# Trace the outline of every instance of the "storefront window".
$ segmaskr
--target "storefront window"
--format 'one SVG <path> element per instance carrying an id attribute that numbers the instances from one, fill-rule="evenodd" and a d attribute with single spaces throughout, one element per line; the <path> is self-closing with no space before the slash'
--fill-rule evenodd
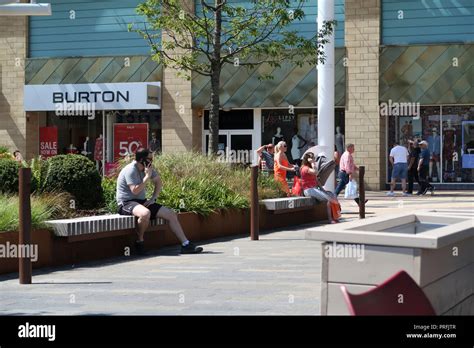
<path id="1" fill-rule="evenodd" d="M 63 154 L 72 153 L 77 154 L 81 153 L 86 155 L 88 158 L 93 159 L 94 155 L 94 146 L 96 139 L 101 136 L 103 131 L 102 122 L 102 112 L 95 112 L 95 116 L 58 116 L 53 112 L 47 112 L 47 126 L 54 126 L 58 128 L 58 154 Z"/>
<path id="2" fill-rule="evenodd" d="M 235 130 L 248 129 L 250 130 L 254 128 L 254 114 L 253 109 L 237 109 L 228 111 L 220 110 L 219 115 L 219 130 Z M 204 117 L 204 130 L 209 130 L 209 110 L 205 110 Z"/>
<path id="3" fill-rule="evenodd" d="M 148 146 L 149 149 L 155 152 L 161 152 L 162 148 L 161 135 L 162 137 L 161 116 L 161 110 L 124 110 L 120 111 L 115 111 L 115 123 L 148 123 L 148 127 L 149 131 L 148 137 L 149 141 Z"/>
<path id="4" fill-rule="evenodd" d="M 442 150 L 443 172 L 443 180 L 446 182 L 473 182 L 474 165 L 470 159 L 470 155 L 474 156 L 474 107 L 470 106 L 451 106 L 442 108 L 442 125 L 443 143 Z"/>
<path id="5" fill-rule="evenodd" d="M 285 141 L 288 145 L 288 150 L 287 155 L 291 163 L 295 159 L 299 159 L 306 150 L 310 147 L 318 144 L 317 113 L 317 109 L 264 109 L 262 112 L 262 143 L 267 144 L 271 143 L 275 145 L 280 141 Z M 339 127 L 340 136 L 336 140 L 341 139 L 340 144 L 343 149 L 343 135 L 345 130 L 344 123 L 344 109 L 337 108 L 335 114 L 335 122 L 336 128 Z"/>
<path id="6" fill-rule="evenodd" d="M 70 153 L 83 154 L 93 160 L 102 161 L 102 152 L 106 146 L 103 142 L 105 136 L 102 121 L 102 111 L 97 111 L 94 117 L 74 116 L 58 116 L 53 112 L 47 112 L 47 126 L 56 126 L 58 129 L 58 154 L 64 154 Z M 149 142 L 148 147 L 154 151 L 161 152 L 161 110 L 127 110 L 125 111 L 106 111 L 106 117 L 113 117 L 113 123 L 148 123 L 149 134 L 148 135 Z M 112 154 L 112 149 L 107 150 Z"/>
<path id="7" fill-rule="evenodd" d="M 431 156 L 429 170 L 429 176 L 432 182 L 452 182 L 465 183 L 474 182 L 474 166 L 470 159 L 468 152 L 468 148 L 472 146 L 472 153 L 474 158 L 474 106 L 425 106 L 420 109 L 421 117 L 388 117 L 388 153 L 396 140 L 406 147 L 408 140 L 427 140 Z M 389 168 L 387 180 L 390 181 L 391 168 Z"/>

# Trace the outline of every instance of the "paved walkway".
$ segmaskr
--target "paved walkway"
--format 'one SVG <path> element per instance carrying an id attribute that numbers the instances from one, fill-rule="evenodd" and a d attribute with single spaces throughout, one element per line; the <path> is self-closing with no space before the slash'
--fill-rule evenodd
<path id="1" fill-rule="evenodd" d="M 123 258 L 102 262 L 91 263 L 64 268 L 50 269 L 34 272 L 33 285 L 19 285 L 15 275 L 0 276 L 0 314 L 44 314 L 67 315 L 73 314 L 188 315 L 250 315 L 259 314 L 312 315 L 318 313 L 319 307 L 318 291 L 320 284 L 320 242 L 305 240 L 301 226 L 292 230 L 278 231 L 262 235 L 260 241 L 250 241 L 248 237 L 230 238 L 204 242 L 206 254 L 180 256 L 175 248 L 164 248 L 149 258 L 132 260 Z M 447 209 L 474 208 L 474 195 L 469 192 L 442 192 L 434 196 L 386 198 L 384 192 L 368 192 L 367 217 L 430 208 Z M 342 200 L 343 216 L 346 221 L 357 218 L 355 202 Z"/>

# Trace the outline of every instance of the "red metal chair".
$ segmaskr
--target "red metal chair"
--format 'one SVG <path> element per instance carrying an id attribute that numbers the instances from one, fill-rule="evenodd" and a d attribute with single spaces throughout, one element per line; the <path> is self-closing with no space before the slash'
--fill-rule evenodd
<path id="1" fill-rule="evenodd" d="M 342 293 L 351 315 L 357 315 L 361 316 L 368 315 L 436 315 L 436 314 L 430 302 L 423 291 L 413 279 L 404 271 L 400 271 L 390 278 L 375 288 L 360 294 L 352 294 L 348 292 L 345 286 L 341 286 Z"/>

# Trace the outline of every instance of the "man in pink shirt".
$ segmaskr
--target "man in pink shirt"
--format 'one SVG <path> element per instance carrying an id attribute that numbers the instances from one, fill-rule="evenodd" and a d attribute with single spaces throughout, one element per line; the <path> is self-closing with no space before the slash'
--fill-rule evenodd
<path id="1" fill-rule="evenodd" d="M 347 144 L 346 150 L 342 155 L 340 159 L 339 168 L 339 182 L 335 190 L 335 195 L 337 196 L 353 178 L 354 173 L 359 169 L 355 164 L 352 155 L 355 150 L 354 144 Z M 359 198 L 354 199 L 358 205 L 359 203 Z"/>

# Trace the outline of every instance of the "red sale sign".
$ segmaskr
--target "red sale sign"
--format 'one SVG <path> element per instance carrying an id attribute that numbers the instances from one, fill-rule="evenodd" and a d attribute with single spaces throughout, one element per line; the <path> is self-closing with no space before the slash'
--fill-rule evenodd
<path id="1" fill-rule="evenodd" d="M 42 158 L 46 158 L 54 156 L 58 154 L 58 131 L 57 127 L 51 126 L 53 127 L 40 127 L 39 132 L 39 153 Z"/>
<path id="2" fill-rule="evenodd" d="M 127 124 L 119 123 L 114 125 L 114 162 L 125 156 L 129 154 L 134 154 L 139 148 L 148 148 L 148 123 L 143 123 Z"/>

